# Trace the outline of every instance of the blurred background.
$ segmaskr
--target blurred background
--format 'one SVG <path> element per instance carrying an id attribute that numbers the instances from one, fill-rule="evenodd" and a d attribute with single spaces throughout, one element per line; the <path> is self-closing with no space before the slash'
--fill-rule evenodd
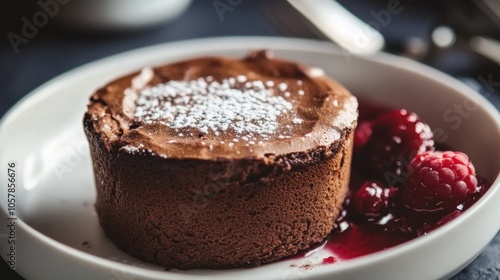
<path id="1" fill-rule="evenodd" d="M 279 36 L 308 38 L 322 40 L 339 39 L 323 34 L 285 0 L 42 0 L 3 0 L 0 12 L 2 38 L 0 48 L 0 118 L 20 99 L 37 87 L 60 74 L 86 63 L 114 54 L 148 45 L 195 38 L 222 36 Z M 461 80 L 481 93 L 498 108 L 500 107 L 500 7 L 500 0 L 442 0 L 438 1 L 424 0 L 338 0 L 340 4 L 350 13 L 380 32 L 385 42 L 383 51 L 412 58 L 445 72 Z M 489 247 L 469 266 L 452 279 L 500 279 L 500 234 Z M 22 279 L 14 273 L 8 271 L 8 279 Z M 310 5 L 317 5 L 326 1 L 309 0 Z M 3 262 L 1 266 L 2 273 L 8 269 Z"/>

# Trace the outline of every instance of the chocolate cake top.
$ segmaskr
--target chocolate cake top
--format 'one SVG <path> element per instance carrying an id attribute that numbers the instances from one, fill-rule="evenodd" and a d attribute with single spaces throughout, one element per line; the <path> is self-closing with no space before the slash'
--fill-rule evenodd
<path id="1" fill-rule="evenodd" d="M 268 51 L 256 51 L 241 59 L 218 57 L 204 57 L 151 68 L 145 68 L 141 71 L 113 81 L 92 95 L 87 112 L 90 116 L 96 132 L 100 133 L 109 147 L 124 152 L 153 154 L 168 158 L 214 159 L 259 158 L 269 156 L 308 151 L 319 146 L 327 147 L 340 139 L 345 131 L 354 129 L 357 119 L 357 101 L 345 88 L 328 78 L 322 70 L 274 58 Z"/>

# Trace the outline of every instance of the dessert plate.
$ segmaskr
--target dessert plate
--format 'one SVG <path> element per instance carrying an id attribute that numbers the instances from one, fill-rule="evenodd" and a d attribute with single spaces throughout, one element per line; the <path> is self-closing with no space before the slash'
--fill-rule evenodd
<path id="1" fill-rule="evenodd" d="M 18 273 L 27 279 L 100 279 L 113 280 L 152 279 L 356 279 L 439 279 L 453 275 L 474 259 L 493 238 L 500 228 L 500 213 L 497 208 L 500 203 L 500 117 L 498 112 L 486 99 L 456 80 L 435 70 L 406 59 L 385 54 L 369 57 L 355 57 L 339 51 L 329 43 L 298 39 L 249 37 L 194 40 L 158 45 L 124 53 L 82 66 L 44 84 L 16 105 L 3 119 L 0 129 L 0 154 L 1 178 L 0 210 L 2 221 L 15 222 L 15 227 L 0 226 L 0 245 L 2 257 L 8 261 L 13 259 Z M 480 174 L 494 184 L 489 191 L 471 208 L 451 222 L 429 234 L 387 250 L 355 259 L 327 265 L 320 265 L 322 259 L 331 254 L 321 249 L 304 259 L 289 259 L 251 269 L 167 271 L 160 267 L 139 261 L 120 251 L 103 234 L 93 208 L 94 194 L 93 177 L 87 142 L 83 134 L 82 119 L 89 96 L 97 88 L 114 78 L 148 65 L 160 64 L 192 57 L 217 54 L 242 57 L 249 49 L 270 48 L 277 56 L 320 67 L 359 97 L 389 106 L 406 108 L 418 112 L 434 129 L 435 135 L 450 147 L 466 152 L 471 158 Z M 16 191 L 7 189 L 9 174 L 15 174 Z M 15 258 L 7 256 L 15 251 Z M 10 247 L 15 239 L 15 250 Z"/>

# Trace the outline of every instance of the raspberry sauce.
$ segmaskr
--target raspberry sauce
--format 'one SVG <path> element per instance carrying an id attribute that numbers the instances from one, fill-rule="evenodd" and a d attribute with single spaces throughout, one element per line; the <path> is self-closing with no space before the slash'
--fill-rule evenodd
<path id="1" fill-rule="evenodd" d="M 373 226 L 359 223 L 353 223 L 350 228 L 342 232 L 332 233 L 327 242 L 324 248 L 328 250 L 339 259 L 346 260 L 362 256 L 389 248 L 410 240 L 414 238 L 414 236 L 409 234 L 399 234 L 386 231 L 377 228 Z"/>
<path id="2" fill-rule="evenodd" d="M 336 222 L 336 227 L 328 237 L 323 249 L 331 253 L 331 256 L 322 259 L 321 265 L 333 264 L 343 260 L 347 260 L 363 256 L 390 248 L 425 234 L 454 219 L 481 197 L 489 186 L 482 178 L 478 177 L 478 189 L 466 199 L 453 211 L 445 213 L 420 213 L 405 207 L 401 200 L 401 188 L 405 187 L 406 174 L 400 175 L 402 183 L 393 184 L 389 182 L 383 182 L 370 176 L 372 170 L 366 170 L 367 165 L 359 163 L 364 159 L 356 155 L 357 151 L 365 143 L 355 143 L 349 194 L 347 195 L 342 213 Z M 365 102 L 360 102 L 360 114 L 359 123 L 373 120 L 387 112 L 393 110 Z M 360 134 L 354 141 L 365 141 L 370 137 L 371 132 Z M 448 150 L 444 146 L 434 145 L 435 150 Z M 307 253 L 295 257 L 304 257 Z"/>

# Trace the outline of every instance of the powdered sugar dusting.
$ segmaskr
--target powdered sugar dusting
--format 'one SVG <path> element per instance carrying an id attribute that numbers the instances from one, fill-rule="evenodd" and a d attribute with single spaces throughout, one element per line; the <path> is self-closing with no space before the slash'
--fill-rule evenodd
<path id="1" fill-rule="evenodd" d="M 127 145 L 120 148 L 120 150 L 130 153 L 137 153 L 135 154 L 142 153 L 148 153 L 152 155 L 157 155 L 157 153 L 150 149 L 146 149 L 143 145 L 144 144 L 140 144 L 138 147 L 130 145 Z"/>
<path id="2" fill-rule="evenodd" d="M 358 104 L 357 100 L 355 97 L 351 96 L 350 97 L 346 99 L 343 105 L 343 110 L 340 110 L 339 113 L 335 119 L 334 118 L 333 124 L 338 127 L 347 127 L 357 120 L 358 116 L 357 110 Z"/>
<path id="3" fill-rule="evenodd" d="M 249 81 L 246 76 L 240 75 L 234 78 L 225 79 L 219 82 L 201 78 L 190 81 L 171 81 L 141 90 L 137 100 L 134 115 L 135 119 L 147 123 L 161 123 L 173 129 L 193 128 L 203 133 L 219 133 L 231 130 L 237 134 L 247 136 L 260 135 L 266 138 L 277 130 L 279 126 L 278 117 L 291 111 L 292 104 L 280 96 L 273 95 L 273 89 L 267 88 L 262 81 Z"/>
<path id="4" fill-rule="evenodd" d="M 123 91 L 125 96 L 123 100 L 123 106 L 124 110 L 127 115 L 133 114 L 132 109 L 136 100 L 137 96 L 136 94 L 139 90 L 143 88 L 150 82 L 154 75 L 154 71 L 151 68 L 147 67 L 143 68 L 139 75 L 135 76 L 131 81 L 131 86 Z"/>

